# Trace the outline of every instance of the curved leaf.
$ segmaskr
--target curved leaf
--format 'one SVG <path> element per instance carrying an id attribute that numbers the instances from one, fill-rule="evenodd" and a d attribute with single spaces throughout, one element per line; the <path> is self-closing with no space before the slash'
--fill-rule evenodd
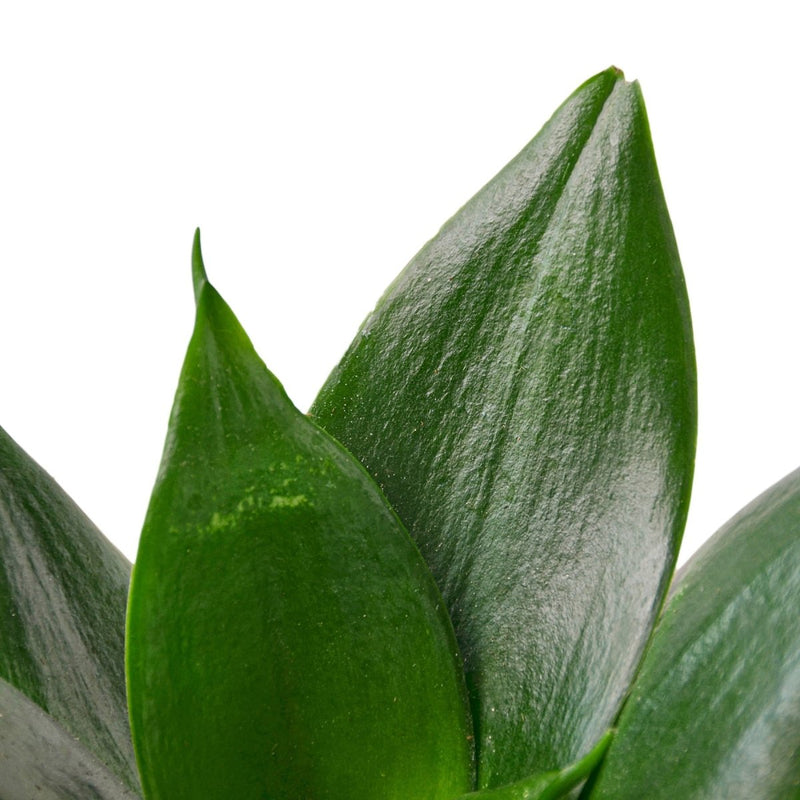
<path id="1" fill-rule="evenodd" d="M 486 789 L 465 795 L 458 800 L 556 800 L 562 798 L 585 781 L 601 761 L 613 737 L 613 731 L 608 731 L 590 752 L 578 761 L 562 769 L 534 775 L 509 785 L 492 789 Z"/>
<path id="2" fill-rule="evenodd" d="M 476 729 L 479 787 L 497 786 L 569 763 L 587 751 L 612 722 L 635 669 L 668 585 L 687 511 L 695 442 L 695 371 L 688 305 L 678 256 L 658 176 L 640 89 L 612 69 L 590 80 L 565 102 L 536 138 L 420 251 L 382 298 L 311 407 L 313 418 L 355 454 L 373 475 L 419 545 L 447 602 L 464 657 Z"/>
<path id="3" fill-rule="evenodd" d="M 139 786 L 127 718 L 124 669 L 124 628 L 130 565 L 53 480 L 0 427 L 0 677 L 21 691 L 76 737 L 131 788 Z"/>
<path id="4" fill-rule="evenodd" d="M 800 473 L 798 469 L 761 495 L 718 531 L 682 569 L 619 721 L 619 730 L 590 797 L 611 799 L 706 798 L 781 800 L 800 797 Z"/>
<path id="5" fill-rule="evenodd" d="M 366 472 L 350 454 L 296 410 L 258 356 L 230 309 L 205 278 L 197 237 L 193 256 L 197 305 L 196 322 L 179 383 L 162 464 L 143 529 L 130 594 L 127 655 L 132 730 L 146 798 L 176 800 L 282 797 L 363 800 L 402 798 L 449 800 L 472 788 L 471 722 L 453 632 L 434 582 L 414 544 Z"/>
<path id="6" fill-rule="evenodd" d="M 4 680 L 0 679 L 0 797 L 5 800 L 133 800 L 138 797 L 91 752 L 76 738 L 31 700 Z"/>

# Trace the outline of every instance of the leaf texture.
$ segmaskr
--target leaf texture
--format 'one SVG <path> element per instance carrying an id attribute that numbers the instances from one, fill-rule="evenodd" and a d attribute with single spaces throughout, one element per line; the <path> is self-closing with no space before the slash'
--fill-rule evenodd
<path id="1" fill-rule="evenodd" d="M 128 671 L 132 729 L 146 798 L 168 800 L 285 798 L 450 800 L 473 787 L 471 723 L 454 635 L 439 593 L 418 550 L 366 472 L 351 455 L 292 406 L 279 383 L 265 367 L 230 309 L 206 279 L 197 238 L 193 258 L 197 307 L 196 322 L 176 394 L 163 460 L 144 526 L 132 583 L 128 622 Z"/>
<path id="2" fill-rule="evenodd" d="M 23 693 L 74 736 L 132 789 L 139 787 L 128 724 L 124 669 L 124 631 L 130 565 L 46 472 L 27 455 L 4 430 L 0 429 L 0 677 Z"/>
<path id="3" fill-rule="evenodd" d="M 496 788 L 480 790 L 464 796 L 459 800 L 554 800 L 571 796 L 570 792 L 582 784 L 599 765 L 613 737 L 613 732 L 609 731 L 601 739 L 585 756 L 578 761 L 559 770 L 536 774 L 511 784 Z"/>
<path id="4" fill-rule="evenodd" d="M 694 353 L 684 280 L 657 171 L 640 89 L 612 68 L 588 81 L 564 103 L 536 138 L 441 229 L 389 287 L 312 405 L 311 416 L 358 457 L 379 484 L 417 542 L 445 597 L 463 655 L 476 730 L 479 788 L 494 787 L 569 764 L 589 750 L 614 719 L 643 650 L 669 582 L 685 520 L 693 466 L 696 419 Z"/>
<path id="5" fill-rule="evenodd" d="M 25 695 L 0 678 L 0 796 L 5 800 L 133 800 L 139 796 L 130 789 L 78 739 Z"/>
<path id="6" fill-rule="evenodd" d="M 683 566 L 619 721 L 619 731 L 595 786 L 588 796 L 594 799 L 724 798 L 728 800 L 789 800 L 800 797 L 800 473 L 798 469 L 766 491 L 726 524 Z"/>

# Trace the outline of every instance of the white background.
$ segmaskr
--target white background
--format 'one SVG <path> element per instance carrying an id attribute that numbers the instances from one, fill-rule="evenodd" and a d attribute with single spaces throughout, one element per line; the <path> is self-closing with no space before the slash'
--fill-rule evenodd
<path id="1" fill-rule="evenodd" d="M 682 559 L 747 501 L 800 464 L 798 418 L 799 170 L 797 109 L 800 59 L 791 3 L 516 2 L 285 3 L 11 2 L 0 10 L 0 424 L 55 477 L 110 538 L 133 559 L 194 314 L 188 257 L 194 228 L 201 226 L 209 277 L 233 307 L 261 354 L 300 408 L 306 407 L 387 284 L 439 226 L 527 142 L 566 96 L 591 75 L 613 64 L 642 84 L 663 182 L 685 268 L 694 317 L 700 388 L 700 428 L 694 498 Z"/>

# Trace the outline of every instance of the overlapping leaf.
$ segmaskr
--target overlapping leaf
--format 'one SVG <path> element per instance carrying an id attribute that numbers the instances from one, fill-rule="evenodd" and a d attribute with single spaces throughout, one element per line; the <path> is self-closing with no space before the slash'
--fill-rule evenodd
<path id="1" fill-rule="evenodd" d="M 594 800 L 724 798 L 728 800 L 789 800 L 800 797 L 800 470 L 796 470 L 752 502 L 710 539 L 681 571 L 620 720 L 618 733 L 594 789 L 587 795 Z"/>
<path id="2" fill-rule="evenodd" d="M 25 695 L 0 678 L 0 797 L 5 800 L 134 800 L 138 797 L 119 778 L 73 735 Z"/>
<path id="3" fill-rule="evenodd" d="M 124 624 L 130 564 L 93 525 L 46 472 L 23 451 L 4 430 L 0 429 L 0 678 L 10 685 L 3 695 L 8 702 L 10 687 L 15 687 L 47 713 L 39 717 L 48 730 L 57 724 L 64 730 L 63 737 L 75 737 L 130 788 L 139 786 L 127 720 L 124 669 Z M 37 784 L 37 773 L 19 773 L 15 779 L 32 794 Z M 11 709 L 0 709 L 0 736 L 10 738 Z"/>
<path id="4" fill-rule="evenodd" d="M 458 800 L 554 800 L 570 796 L 571 790 L 583 784 L 600 763 L 613 737 L 613 731 L 608 731 L 590 752 L 578 761 L 563 768 L 533 775 L 519 781 L 496 788 L 480 790 L 466 795 Z"/>
<path id="5" fill-rule="evenodd" d="M 659 609 L 675 559 L 687 509 L 695 440 L 695 372 L 688 306 L 678 256 L 656 168 L 641 93 L 612 68 L 586 83 L 561 107 L 537 137 L 423 248 L 381 299 L 311 408 L 312 417 L 350 449 L 373 475 L 419 545 L 447 602 L 464 657 L 476 729 L 479 787 L 493 787 L 566 765 L 587 752 L 614 718 Z"/>
<path id="6" fill-rule="evenodd" d="M 132 730 L 147 800 L 222 800 L 263 797 L 357 800 L 450 800 L 473 788 L 471 724 L 454 635 L 440 596 L 418 550 L 366 472 L 348 452 L 296 410 L 258 356 L 230 309 L 206 280 L 197 239 L 193 258 L 197 306 L 196 322 L 179 383 L 162 464 L 144 526 L 132 582 L 128 621 L 128 672 Z"/>

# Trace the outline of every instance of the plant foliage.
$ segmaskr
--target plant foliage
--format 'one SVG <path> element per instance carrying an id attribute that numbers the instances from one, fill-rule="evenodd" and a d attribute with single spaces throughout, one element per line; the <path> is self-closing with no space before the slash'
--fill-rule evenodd
<path id="1" fill-rule="evenodd" d="M 800 469 L 750 504 L 672 577 L 688 508 L 696 430 L 696 377 L 688 301 L 639 87 L 612 68 L 590 79 L 566 100 L 534 140 L 444 226 L 390 285 L 306 415 L 298 412 L 206 275 L 197 234 L 192 259 L 197 318 L 178 384 L 163 455 L 133 569 L 41 468 L 0 428 L 0 800 L 79 798 L 166 800 L 534 800 L 538 798 L 800 798 Z"/>

